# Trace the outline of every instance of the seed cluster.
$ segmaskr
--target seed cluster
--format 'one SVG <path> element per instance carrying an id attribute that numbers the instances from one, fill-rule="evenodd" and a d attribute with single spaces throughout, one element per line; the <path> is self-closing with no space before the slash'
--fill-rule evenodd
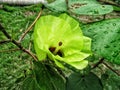
<path id="1" fill-rule="evenodd" d="M 50 52 L 52 52 L 54 55 L 58 55 L 62 57 L 62 55 L 63 57 L 62 52 L 59 47 L 58 48 L 56 47 L 51 47 L 49 48 Z M 61 40 L 58 44 L 58 46 L 63 46 L 62 45 L 62 44 Z"/>

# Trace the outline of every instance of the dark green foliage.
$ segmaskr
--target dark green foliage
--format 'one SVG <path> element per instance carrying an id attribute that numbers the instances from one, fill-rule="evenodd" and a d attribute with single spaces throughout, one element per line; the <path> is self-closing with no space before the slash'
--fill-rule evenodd
<path id="1" fill-rule="evenodd" d="M 15 49 L 19 48 L 12 43 L 6 43 L 4 44 L 0 44 L 0 90 L 19 90 L 21 85 L 22 85 L 22 81 L 23 81 L 26 75 L 30 73 L 29 70 L 30 66 L 31 57 L 30 57 L 26 54 L 19 50 L 18 51 L 16 50 L 11 51 L 11 49 Z M 21 37 L 20 36 L 28 27 L 33 21 L 37 15 L 40 9 L 40 5 L 32 6 L 24 6 L 26 7 L 20 6 L 15 6 L 3 5 L 2 9 L 0 9 L 0 24 L 2 24 L 5 29 L 12 37 L 13 38 L 17 40 Z M 31 39 L 32 34 L 30 31 L 30 33 L 26 35 L 26 36 L 22 42 L 22 45 L 27 48 L 28 48 L 29 44 L 29 42 Z M 4 40 L 8 40 L 7 39 L 0 30 L 0 41 Z"/>
<path id="2" fill-rule="evenodd" d="M 25 75 L 28 71 L 29 65 L 30 64 L 27 64 L 25 60 L 26 60 L 26 58 L 23 60 L 22 60 L 24 56 L 20 53 L 22 52 L 15 51 L 17 52 L 13 52 L 12 51 L 12 55 L 10 55 L 11 53 L 0 53 L 0 90 L 11 90 L 11 89 L 13 90 L 14 88 L 18 89 L 16 88 L 20 87 L 21 83 L 20 83 L 23 79 L 25 76 Z M 25 72 L 23 71 L 26 71 L 26 73 Z"/>
<path id="3" fill-rule="evenodd" d="M 120 0 L 113 0 L 119 5 L 120 4 Z"/>
<path id="4" fill-rule="evenodd" d="M 120 76 L 115 75 L 114 73 L 110 71 L 106 71 L 102 76 L 101 79 L 104 86 L 105 90 L 120 90 Z"/>
<path id="5" fill-rule="evenodd" d="M 38 63 L 36 62 L 34 63 L 35 67 L 35 72 L 37 81 L 42 89 L 43 90 L 65 90 L 65 82 L 61 75 L 59 74 L 58 73 L 54 68 L 49 66 L 50 65 L 45 65 L 39 62 Z"/>
<path id="6" fill-rule="evenodd" d="M 113 7 L 114 11 L 120 11 L 120 7 L 114 6 Z"/>
<path id="7" fill-rule="evenodd" d="M 39 13 L 40 8 L 37 8 L 41 6 L 40 5 L 37 7 L 34 6 L 32 7 L 33 6 L 29 7 L 31 6 L 27 7 L 27 6 L 23 8 L 21 5 L 21 7 L 19 6 L 14 7 L 14 6 L 3 5 L 3 9 L 0 10 L 0 21 L 7 31 L 12 37 L 13 38 L 14 38 L 18 39 L 20 35 L 21 35 L 24 30 L 25 32 L 25 28 L 26 30 L 27 28 L 33 21 L 37 15 L 38 11 Z"/>
<path id="8" fill-rule="evenodd" d="M 65 90 L 103 90 L 103 88 L 102 84 L 100 80 L 95 74 L 91 73 L 90 73 L 87 75 L 82 75 L 79 73 L 75 73 L 71 74 L 68 78 L 67 83 L 67 89 Z"/>
<path id="9" fill-rule="evenodd" d="M 24 81 L 23 83 L 22 90 L 42 90 L 39 86 L 37 82 L 35 77 L 33 76 L 34 77 L 30 76 L 32 77 L 27 77 Z"/>
<path id="10" fill-rule="evenodd" d="M 34 67 L 33 71 L 34 73 L 31 77 L 27 77 L 24 82 L 23 85 L 23 90 L 61 90 L 65 90 L 65 81 L 59 73 L 58 75 L 58 73 L 54 68 L 47 65 L 45 65 L 40 62 L 34 62 Z M 36 86 L 36 89 L 35 88 Z"/>

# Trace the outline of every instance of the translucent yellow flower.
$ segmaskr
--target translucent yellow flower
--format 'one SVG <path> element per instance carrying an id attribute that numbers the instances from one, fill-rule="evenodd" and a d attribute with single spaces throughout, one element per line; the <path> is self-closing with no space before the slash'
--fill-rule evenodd
<path id="1" fill-rule="evenodd" d="M 81 69 L 85 68 L 88 64 L 88 62 L 89 61 L 85 60 L 91 53 L 91 39 L 87 37 L 83 36 L 82 32 L 79 26 L 79 23 L 71 17 L 66 14 L 63 14 L 58 17 L 50 15 L 44 16 L 41 17 L 36 23 L 34 31 L 34 45 L 37 56 L 39 60 L 45 60 L 48 58 L 56 63 L 57 66 L 62 67 L 63 67 L 62 63 L 58 62 L 60 61 L 64 62 L 76 68 L 77 69 Z"/>

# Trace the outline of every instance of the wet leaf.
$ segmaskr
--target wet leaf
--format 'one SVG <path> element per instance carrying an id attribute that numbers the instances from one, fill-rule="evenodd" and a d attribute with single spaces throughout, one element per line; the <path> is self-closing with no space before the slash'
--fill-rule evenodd
<path id="1" fill-rule="evenodd" d="M 120 64 L 120 25 L 119 21 L 120 23 L 120 18 L 116 19 L 113 19 L 104 21 L 98 22 L 92 24 L 86 25 L 83 27 L 83 30 L 84 34 L 92 38 L 92 49 L 94 53 L 99 55 L 99 56 L 104 58 L 111 62 L 118 64 Z"/>
<path id="2" fill-rule="evenodd" d="M 67 10 L 67 6 L 66 5 L 65 0 L 57 0 L 51 3 L 46 5 L 46 7 L 47 7 L 53 11 L 58 12 L 63 12 Z"/>
<path id="3" fill-rule="evenodd" d="M 109 5 L 103 5 L 99 4 L 96 0 L 69 0 L 69 7 L 72 12 L 77 14 L 84 15 L 101 15 L 109 13 L 113 11 L 113 7 Z"/>
<path id="4" fill-rule="evenodd" d="M 84 75 L 84 76 L 78 73 L 74 73 L 72 74 L 68 77 L 67 86 L 67 90 L 103 90 L 103 88 L 100 80 L 95 74 L 91 73 L 87 74 L 89 75 Z"/>

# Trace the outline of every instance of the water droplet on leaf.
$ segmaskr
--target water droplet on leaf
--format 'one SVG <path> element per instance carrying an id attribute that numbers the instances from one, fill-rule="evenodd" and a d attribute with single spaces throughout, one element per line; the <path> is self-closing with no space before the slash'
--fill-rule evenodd
<path id="1" fill-rule="evenodd" d="M 103 47 L 105 48 L 109 48 L 111 46 L 107 45 L 105 46 Z"/>
<path id="2" fill-rule="evenodd" d="M 112 55 L 112 57 L 115 57 L 119 54 L 114 52 Z"/>
<path id="3" fill-rule="evenodd" d="M 113 40 L 109 43 L 113 43 L 117 40 Z"/>
<path id="4" fill-rule="evenodd" d="M 113 23 L 113 26 L 116 26 L 116 23 Z"/>
<path id="5" fill-rule="evenodd" d="M 120 29 L 119 31 L 116 32 L 119 33 L 120 33 Z"/>
<path id="6" fill-rule="evenodd" d="M 108 34 L 108 31 L 104 31 L 105 34 Z"/>
<path id="7" fill-rule="evenodd" d="M 99 11 L 98 10 L 94 10 L 94 14 L 99 14 Z"/>
<path id="8" fill-rule="evenodd" d="M 104 4 L 103 6 L 102 4 L 102 8 L 105 8 Z"/>

